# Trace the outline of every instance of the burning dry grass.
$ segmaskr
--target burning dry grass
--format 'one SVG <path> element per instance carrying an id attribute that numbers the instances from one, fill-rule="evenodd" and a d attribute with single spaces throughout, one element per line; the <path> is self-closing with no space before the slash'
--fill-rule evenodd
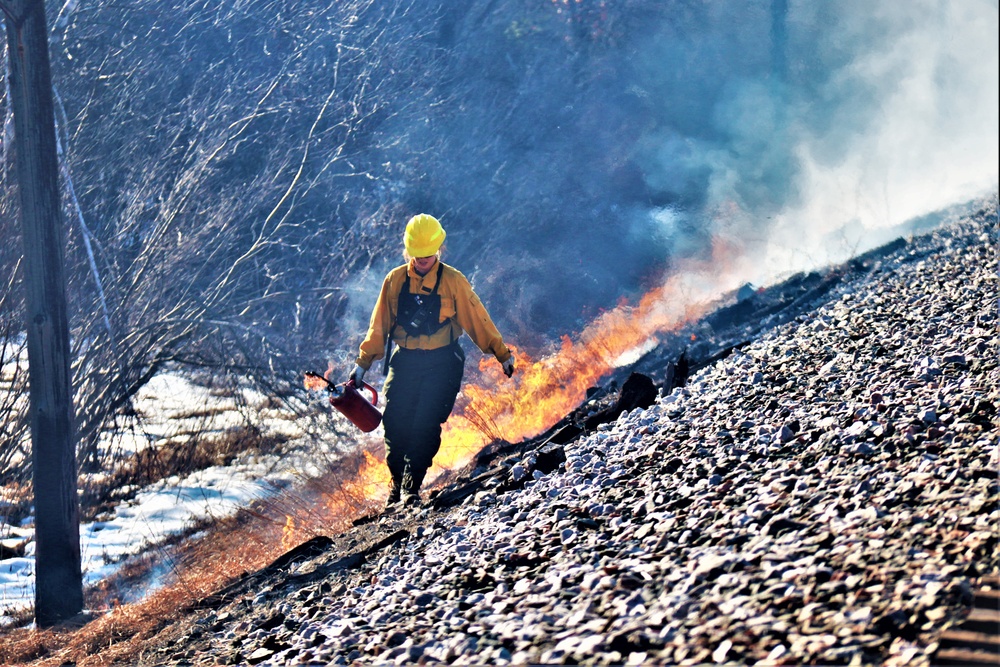
<path id="1" fill-rule="evenodd" d="M 96 592 L 93 607 L 110 610 L 78 630 L 46 631 L 19 630 L 11 632 L 0 651 L 0 659 L 7 663 L 102 665 L 126 662 L 142 654 L 151 639 L 172 620 L 197 606 L 197 602 L 249 572 L 258 570 L 289 549 L 316 535 L 341 532 L 356 518 L 378 507 L 387 492 L 388 472 L 380 456 L 365 450 L 343 460 L 342 464 L 325 476 L 218 525 L 199 539 L 178 545 L 167 585 L 137 603 L 116 605 L 113 582 Z M 467 384 L 458 413 L 447 424 L 431 479 L 443 472 L 463 468 L 488 443 L 496 438 L 514 442 L 541 433 L 585 399 L 587 389 L 614 368 L 621 357 L 637 348 L 661 331 L 674 330 L 707 310 L 705 295 L 719 293 L 720 277 L 715 259 L 699 269 L 690 271 L 651 291 L 635 306 L 624 304 L 600 317 L 585 330 L 576 342 L 565 336 L 558 352 L 537 361 L 518 349 L 518 370 L 512 383 L 501 377 L 499 367 L 486 360 L 479 365 L 480 382 Z M 186 459 L 196 453 L 179 449 L 146 462 L 144 469 L 178 472 L 174 465 L 189 465 Z M 205 451 L 201 461 L 222 462 L 227 454 Z"/>
<path id="2" fill-rule="evenodd" d="M 623 303 L 594 320 L 575 341 L 568 336 L 562 338 L 560 348 L 553 354 L 537 360 L 516 348 L 517 369 L 512 382 L 505 382 L 498 366 L 490 359 L 481 360 L 479 372 L 484 381 L 466 386 L 463 390 L 464 396 L 457 412 L 445 425 L 441 450 L 435 460 L 435 473 L 464 466 L 487 444 L 494 440 L 518 441 L 537 435 L 577 407 L 586 397 L 586 391 L 617 366 L 622 358 L 642 346 L 659 333 L 675 330 L 707 312 L 720 287 L 726 284 L 725 272 L 719 267 L 731 265 L 735 249 L 719 244 L 712 260 L 688 269 L 645 294 L 637 305 Z"/>

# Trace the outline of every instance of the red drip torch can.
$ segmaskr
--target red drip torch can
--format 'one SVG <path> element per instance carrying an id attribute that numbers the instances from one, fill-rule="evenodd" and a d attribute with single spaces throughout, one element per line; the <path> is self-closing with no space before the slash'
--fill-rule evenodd
<path id="1" fill-rule="evenodd" d="M 374 387 L 365 382 L 362 383 L 364 389 L 368 390 L 371 395 L 370 401 L 360 393 L 353 379 L 343 384 L 330 386 L 330 404 L 344 415 L 363 432 L 370 432 L 376 429 L 381 422 L 382 415 L 376 407 L 378 400 L 378 394 Z"/>

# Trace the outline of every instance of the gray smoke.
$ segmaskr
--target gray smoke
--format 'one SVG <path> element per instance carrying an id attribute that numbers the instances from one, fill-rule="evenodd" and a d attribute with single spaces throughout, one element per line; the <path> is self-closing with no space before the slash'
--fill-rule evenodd
<path id="1" fill-rule="evenodd" d="M 846 1 L 697 2 L 557 3 L 527 6 L 516 0 L 443 7 L 438 32 L 431 30 L 440 103 L 427 107 L 421 119 L 385 129 L 400 138 L 390 162 L 403 165 L 410 176 L 395 194 L 407 209 L 438 214 L 449 231 L 449 258 L 471 277 L 503 328 L 523 344 L 541 344 L 583 327 L 600 311 L 644 292 L 689 258 L 707 259 L 719 239 L 741 250 L 747 280 L 762 283 L 786 273 L 830 262 L 884 238 L 875 231 L 976 195 L 997 185 L 998 106 L 997 3 L 986 0 Z"/>
<path id="2" fill-rule="evenodd" d="M 767 262 L 753 278 L 759 280 L 863 250 L 872 230 L 896 224 L 997 187 L 998 135 L 997 3 L 993 2 L 923 2 L 790 2 L 783 15 L 716 5 L 699 31 L 663 30 L 641 50 L 651 96 L 663 102 L 657 130 L 643 138 L 642 166 L 650 186 L 692 206 L 670 204 L 654 212 L 681 253 L 693 250 L 685 226 L 704 231 L 699 237 L 722 235 L 745 245 L 749 254 Z M 784 44 L 775 44 L 774 34 L 784 36 Z"/>
<path id="3" fill-rule="evenodd" d="M 997 182 L 997 4 L 983 1 L 851 2 L 823 3 L 776 0 L 758 3 L 636 3 L 589 14 L 552 14 L 552 23 L 511 31 L 512 3 L 501 3 L 489 20 L 470 25 L 466 15 L 450 17 L 458 38 L 451 44 L 446 102 L 419 127 L 405 130 L 407 154 L 443 155 L 448 159 L 410 188 L 412 207 L 440 210 L 453 233 L 452 256 L 481 279 L 487 300 L 502 302 L 521 334 L 573 330 L 624 295 L 635 297 L 683 258 L 706 257 L 719 237 L 743 247 L 756 263 L 747 278 L 759 281 L 861 248 L 868 229 L 891 225 L 976 194 Z"/>

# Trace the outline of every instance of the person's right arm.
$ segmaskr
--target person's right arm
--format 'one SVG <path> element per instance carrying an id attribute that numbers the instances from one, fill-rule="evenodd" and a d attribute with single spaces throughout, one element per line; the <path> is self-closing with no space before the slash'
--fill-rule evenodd
<path id="1" fill-rule="evenodd" d="M 391 280 L 392 272 L 385 278 L 377 301 L 371 315 L 369 327 L 365 338 L 360 346 L 359 354 L 355 363 L 362 368 L 368 370 L 374 362 L 384 356 L 385 350 L 386 337 L 392 325 L 393 315 L 390 308 Z"/>

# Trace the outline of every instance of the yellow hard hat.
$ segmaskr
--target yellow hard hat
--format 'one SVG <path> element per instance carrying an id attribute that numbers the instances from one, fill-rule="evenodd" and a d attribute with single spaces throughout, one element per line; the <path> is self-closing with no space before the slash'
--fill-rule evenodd
<path id="1" fill-rule="evenodd" d="M 445 231 L 438 220 L 429 214 L 418 214 L 410 219 L 407 224 L 404 235 L 404 246 L 408 255 L 412 257 L 426 257 L 436 254 L 445 240 L 446 235 Z"/>

